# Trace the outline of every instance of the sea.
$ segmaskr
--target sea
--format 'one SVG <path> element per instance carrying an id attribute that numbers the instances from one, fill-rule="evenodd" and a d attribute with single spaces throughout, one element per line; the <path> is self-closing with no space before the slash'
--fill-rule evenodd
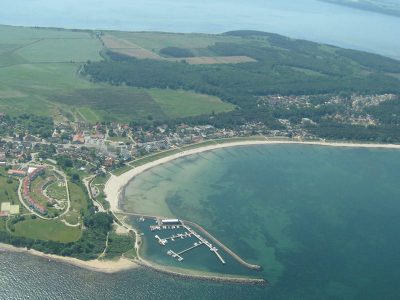
<path id="1" fill-rule="evenodd" d="M 263 266 L 262 272 L 252 271 L 240 266 L 226 253 L 220 252 L 228 263 L 224 266 L 205 248 L 187 252 L 181 263 L 166 254 L 167 249 L 182 250 L 189 246 L 181 241 L 170 242 L 165 248 L 157 244 L 153 234 L 145 230 L 152 224 L 149 219 L 139 225 L 145 234 L 143 256 L 159 264 L 205 272 L 262 278 L 269 282 L 263 286 L 226 283 L 177 277 L 141 268 L 110 275 L 98 273 L 20 253 L 0 252 L 0 299 L 248 299 L 398 299 L 400 292 L 398 281 L 400 277 L 400 241 L 399 237 L 400 215 L 400 151 L 387 149 L 345 148 L 290 144 L 234 147 L 206 152 L 175 160 L 142 173 L 128 185 L 122 206 L 124 210 L 188 219 L 199 224 L 248 262 Z M 132 224 L 138 221 L 132 217 Z"/>
<path id="2" fill-rule="evenodd" d="M 188 0 L 68 0 L 0 0 L 0 24 L 54 27 L 143 31 L 191 32 L 212 33 L 220 33 L 232 30 L 248 29 L 259 30 L 276 33 L 292 37 L 372 52 L 400 59 L 400 18 L 382 14 L 335 5 L 315 0 L 204 0 L 200 1 Z"/>
<path id="3" fill-rule="evenodd" d="M 179 241 L 172 242 L 163 247 L 158 245 L 154 235 L 163 233 L 149 233 L 142 227 L 145 236 L 146 256 L 157 263 L 175 267 L 186 267 L 204 272 L 208 271 L 264 278 L 270 283 L 265 289 L 254 287 L 254 297 L 271 299 L 399 299 L 400 287 L 396 283 L 400 277 L 400 241 L 398 237 L 400 225 L 400 184 L 400 150 L 393 150 L 297 145 L 264 145 L 221 149 L 179 159 L 152 169 L 140 175 L 128 185 L 122 208 L 127 211 L 187 219 L 199 224 L 248 262 L 261 265 L 264 269 L 260 272 L 246 270 L 231 260 L 225 267 L 205 248 L 201 251 L 185 253 L 183 262 L 179 262 L 166 255 L 166 250 L 171 249 L 177 252 L 188 247 Z M 237 298 L 247 298 L 246 294 L 237 294 Z"/>
<path id="4" fill-rule="evenodd" d="M 400 255 L 399 233 L 400 193 L 398 181 L 400 173 L 400 152 L 394 150 L 334 148 L 289 145 L 241 147 L 220 150 L 178 160 L 140 175 L 127 189 L 127 198 L 123 205 L 125 209 L 148 211 L 152 204 L 146 198 L 161 204 L 156 207 L 166 215 L 181 217 L 197 222 L 249 262 L 262 265 L 263 272 L 249 274 L 233 265 L 224 270 L 203 253 L 197 258 L 188 256 L 185 262 L 190 268 L 261 277 L 269 281 L 267 286 L 240 285 L 175 277 L 140 268 L 111 275 L 98 273 L 20 253 L 0 252 L 0 299 L 268 299 L 399 299 Z M 101 0 L 1 0 L 0 5 L 0 23 L 13 25 L 126 30 L 156 30 L 160 31 L 218 33 L 240 29 L 255 29 L 372 52 L 400 59 L 399 18 L 325 3 L 313 0 L 229 0 L 200 1 L 184 0 L 111 1 Z M 160 264 L 172 264 L 170 258 L 152 244 L 153 240 L 149 238 L 146 256 Z"/>
<path id="5" fill-rule="evenodd" d="M 90 271 L 22 253 L 0 252 L 0 299 L 238 299 L 398 299 L 400 288 L 398 281 L 400 277 L 400 184 L 400 150 L 365 148 L 345 148 L 291 144 L 279 145 L 245 146 L 215 150 L 175 160 L 140 174 L 126 187 L 126 195 L 121 207 L 126 211 L 182 218 L 196 222 L 248 262 L 262 266 L 262 271 L 251 271 L 237 264 L 227 253 L 220 252 L 227 263 L 224 267 L 206 248 L 197 248 L 183 255 L 184 261 L 178 262 L 166 254 L 167 249 L 182 250 L 189 246 L 178 240 L 161 247 L 148 229 L 152 221 L 139 222 L 141 231 L 145 233 L 142 255 L 158 264 L 192 270 L 266 279 L 269 283 L 263 286 L 226 283 L 177 277 L 141 268 L 110 275 Z M 132 224 L 139 221 L 132 217 Z"/>

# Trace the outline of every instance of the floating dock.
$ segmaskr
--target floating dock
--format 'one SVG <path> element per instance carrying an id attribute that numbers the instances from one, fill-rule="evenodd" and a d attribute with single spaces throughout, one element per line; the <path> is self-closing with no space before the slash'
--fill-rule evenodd
<path id="1" fill-rule="evenodd" d="M 178 225 L 164 225 L 157 219 L 157 225 L 151 225 L 150 227 L 151 231 L 173 229 L 179 229 L 183 228 L 187 230 L 183 233 L 181 233 L 164 238 L 162 238 L 158 235 L 154 235 L 160 245 L 164 246 L 170 241 L 175 241 L 175 239 L 180 239 L 191 238 L 193 235 L 198 241 L 196 242 L 190 247 L 177 253 L 172 250 L 168 250 L 166 253 L 179 261 L 183 261 L 185 259 L 181 255 L 185 253 L 202 245 L 204 245 L 209 248 L 209 250 L 215 254 L 222 264 L 226 264 L 226 263 L 222 256 L 218 253 L 218 249 L 214 246 L 208 241 L 190 227 L 182 223 Z"/>

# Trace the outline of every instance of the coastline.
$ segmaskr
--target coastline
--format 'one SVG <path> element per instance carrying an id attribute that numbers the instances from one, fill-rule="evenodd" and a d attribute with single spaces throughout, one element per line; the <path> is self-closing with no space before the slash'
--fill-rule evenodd
<path id="1" fill-rule="evenodd" d="M 21 248 L 6 244 L 0 243 L 0 251 L 11 252 L 24 253 L 36 256 L 51 261 L 55 261 L 71 265 L 92 271 L 110 274 L 142 267 L 150 269 L 154 271 L 184 278 L 193 278 L 203 280 L 209 280 L 221 282 L 227 282 L 247 284 L 266 284 L 265 279 L 232 277 L 217 274 L 195 273 L 184 270 L 162 266 L 144 259 L 140 255 L 140 246 L 138 242 L 141 236 L 134 230 L 136 237 L 136 242 L 135 247 L 137 251 L 138 259 L 132 260 L 122 257 L 118 260 L 114 261 L 107 261 L 95 260 L 85 261 L 70 257 L 65 257 L 51 254 L 47 254 L 33 249 Z M 170 155 L 144 164 L 134 168 L 118 176 L 112 175 L 105 185 L 104 191 L 110 204 L 110 210 L 114 213 L 125 213 L 119 209 L 119 202 L 124 196 L 126 185 L 138 175 L 152 168 L 180 158 L 200 153 L 229 147 L 259 145 L 290 144 L 297 144 L 323 146 L 338 147 L 400 149 L 400 145 L 388 144 L 368 144 L 356 143 L 334 142 L 309 142 L 286 140 L 278 140 L 274 141 L 264 140 L 245 140 L 228 142 L 212 145 L 201 146 Z M 126 223 L 119 221 L 128 229 Z"/>
<path id="2" fill-rule="evenodd" d="M 86 261 L 80 260 L 76 258 L 70 257 L 65 257 L 51 254 L 47 254 L 33 249 L 21 248 L 16 247 L 11 245 L 0 243 L 0 250 L 7 252 L 25 253 L 46 259 L 50 261 L 55 261 L 71 265 L 82 268 L 87 270 L 109 274 L 113 274 L 119 272 L 137 268 L 140 265 L 133 261 L 123 257 L 116 261 L 106 261 L 94 260 Z"/>
<path id="3" fill-rule="evenodd" d="M 180 158 L 200 153 L 224 148 L 241 146 L 262 145 L 291 144 L 297 144 L 321 146 L 359 148 L 372 148 L 395 149 L 400 149 L 400 145 L 390 144 L 369 144 L 357 143 L 335 142 L 321 142 L 293 141 L 289 140 L 283 141 L 253 140 L 249 140 L 247 141 L 235 141 L 195 148 L 176 153 L 144 164 L 134 168 L 118 176 L 112 174 L 110 178 L 105 184 L 104 191 L 107 200 L 110 204 L 110 210 L 116 213 L 121 212 L 119 208 L 119 204 L 121 197 L 123 197 L 126 185 L 140 174 L 152 168 Z"/>
<path id="4" fill-rule="evenodd" d="M 178 277 L 183 278 L 188 278 L 192 279 L 205 280 L 219 282 L 225 282 L 241 284 L 260 285 L 266 285 L 269 283 L 265 280 L 260 278 L 242 277 L 225 276 L 221 274 L 213 273 L 207 273 L 195 271 L 191 271 L 187 269 L 176 268 L 159 265 L 153 262 L 141 258 L 138 260 L 138 264 L 143 267 L 147 268 L 153 271 Z"/>
<path id="5" fill-rule="evenodd" d="M 136 264 L 157 272 L 183 278 L 191 278 L 203 280 L 209 280 L 219 282 L 224 282 L 246 284 L 265 285 L 269 283 L 265 279 L 253 277 L 228 274 L 224 274 L 192 270 L 183 268 L 161 265 L 155 262 L 143 258 L 140 253 L 142 249 L 140 245 L 142 241 L 141 235 L 137 232 L 135 228 L 132 228 L 136 235 L 136 239 L 135 248 L 137 252 L 137 257 Z M 188 223 L 195 227 L 206 235 L 219 245 L 240 263 L 251 269 L 259 270 L 261 266 L 248 264 L 244 261 L 236 254 L 215 238 L 203 228 L 195 223 L 189 221 L 183 220 L 186 223 Z M 128 213 L 120 213 L 122 214 L 134 216 L 141 216 L 140 214 Z M 151 216 L 147 215 L 144 217 L 154 219 L 160 216 Z M 124 223 L 124 222 L 119 219 L 120 222 Z"/>
<path id="6" fill-rule="evenodd" d="M 117 176 L 112 174 L 110 178 L 105 185 L 104 191 L 107 200 L 110 204 L 110 210 L 114 213 L 125 213 L 119 207 L 120 200 L 122 200 L 125 194 L 125 187 L 138 175 L 150 169 L 177 159 L 191 155 L 224 148 L 241 146 L 262 145 L 291 144 L 298 144 L 335 147 L 370 148 L 400 149 L 400 145 L 388 144 L 370 144 L 356 143 L 334 142 L 295 141 L 291 140 L 246 140 L 242 141 L 235 141 L 203 146 L 199 145 L 199 147 L 186 150 L 182 149 L 182 151 L 174 154 L 145 163 Z M 253 284 L 264 284 L 267 282 L 263 279 L 227 277 L 209 274 L 193 273 L 177 269 L 173 269 L 150 262 L 140 256 L 140 243 L 137 242 L 141 239 L 137 231 L 133 229 L 136 236 L 136 243 L 135 247 L 137 251 L 138 258 L 137 263 L 142 266 L 153 270 L 159 272 L 185 278 L 192 278 L 236 283 Z M 123 222 L 124 226 L 128 226 Z"/>

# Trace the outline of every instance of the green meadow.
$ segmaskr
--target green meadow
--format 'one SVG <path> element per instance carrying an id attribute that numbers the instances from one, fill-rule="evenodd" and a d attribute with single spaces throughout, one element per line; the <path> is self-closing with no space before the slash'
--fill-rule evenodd
<path id="1" fill-rule="evenodd" d="M 33 239 L 56 241 L 65 243 L 77 241 L 81 236 L 81 227 L 69 227 L 64 224 L 60 221 L 49 221 L 38 219 L 32 219 L 28 218 L 25 221 L 19 222 L 15 225 L 15 235 L 18 236 L 25 237 Z"/>
<path id="2" fill-rule="evenodd" d="M 183 91 L 138 89 L 127 87 L 113 87 L 107 84 L 94 83 L 79 74 L 80 67 L 87 61 L 98 61 L 102 60 L 100 53 L 104 50 L 101 41 L 92 31 L 75 31 L 56 29 L 0 26 L 0 96 L 0 111 L 13 115 L 18 115 L 24 113 L 32 113 L 42 115 L 57 115 L 60 111 L 72 113 L 73 117 L 92 123 L 100 121 L 122 121 L 126 122 L 144 119 L 150 116 L 155 119 L 164 119 L 199 115 L 213 111 L 217 112 L 233 110 L 233 106 L 225 103 L 217 98 Z M 205 46 L 215 38 L 205 37 L 198 39 L 196 46 Z M 183 38 L 182 43 L 187 43 L 187 38 Z M 141 38 L 146 40 L 145 36 Z"/>

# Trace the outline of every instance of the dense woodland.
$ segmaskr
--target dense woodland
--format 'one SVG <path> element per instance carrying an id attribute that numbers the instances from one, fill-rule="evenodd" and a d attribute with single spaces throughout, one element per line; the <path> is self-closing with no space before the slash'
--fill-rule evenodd
<path id="1" fill-rule="evenodd" d="M 259 96 L 280 94 L 285 95 L 366 94 L 370 95 L 387 93 L 400 94 L 400 80 L 395 77 L 400 75 L 400 62 L 386 57 L 358 51 L 342 49 L 301 40 L 294 40 L 274 34 L 252 31 L 234 31 L 225 34 L 243 37 L 243 43 L 217 43 L 206 49 L 217 56 L 249 56 L 258 62 L 236 64 L 214 65 L 190 65 L 184 62 L 179 63 L 154 60 L 140 60 L 111 52 L 107 54 L 107 61 L 85 64 L 84 71 L 93 81 L 147 88 L 159 88 L 182 89 L 218 96 L 223 100 L 237 105 L 237 110 L 229 113 L 184 119 L 188 123 L 212 124 L 218 127 L 233 127 L 249 121 L 261 122 L 273 129 L 280 128 L 277 118 L 287 118 L 295 121 L 305 117 L 311 117 L 318 123 L 322 117 L 336 112 L 340 113 L 340 107 L 329 106 L 316 110 L 294 108 L 285 110 L 271 106 L 259 106 L 257 100 Z M 390 115 L 391 106 L 398 107 L 396 103 L 388 103 L 369 109 L 368 113 L 376 115 L 382 123 L 378 128 L 361 128 L 347 124 L 337 124 L 330 122 L 323 122 L 311 130 L 322 137 L 379 140 L 400 140 L 396 131 L 399 125 L 398 118 Z M 173 48 L 172 51 L 185 52 Z M 174 52 L 168 54 L 174 57 Z"/>

